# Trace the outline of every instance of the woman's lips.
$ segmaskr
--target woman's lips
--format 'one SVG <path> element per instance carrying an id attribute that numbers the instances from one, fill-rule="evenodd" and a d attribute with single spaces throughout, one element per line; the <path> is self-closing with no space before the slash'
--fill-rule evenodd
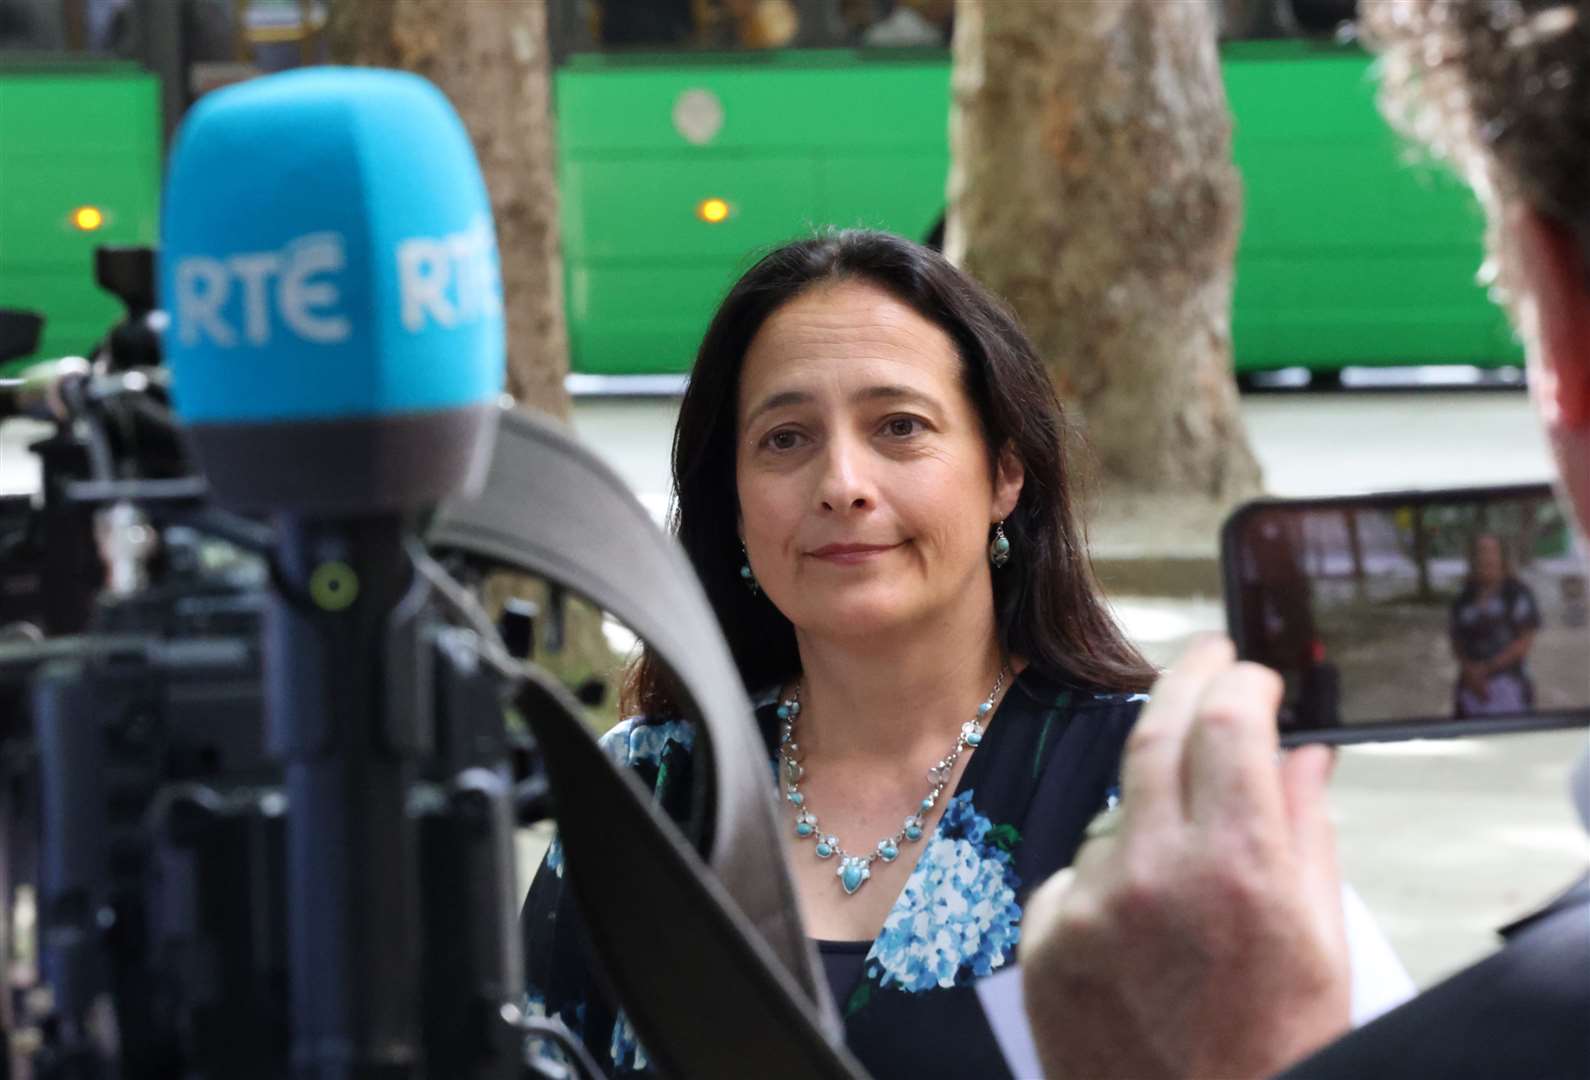
<path id="1" fill-rule="evenodd" d="M 836 564 L 847 565 L 862 563 L 893 549 L 896 545 L 876 545 L 836 544 L 822 547 L 810 553 L 813 557 Z"/>

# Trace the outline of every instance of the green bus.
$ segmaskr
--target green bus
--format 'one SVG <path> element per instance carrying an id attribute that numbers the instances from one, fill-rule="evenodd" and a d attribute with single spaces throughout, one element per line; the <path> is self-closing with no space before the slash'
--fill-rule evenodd
<path id="1" fill-rule="evenodd" d="M 65 56 L 0 56 L 0 307 L 34 311 L 46 317 L 38 356 L 86 355 L 120 313 L 120 303 L 94 286 L 93 250 L 100 245 L 155 245 L 162 151 L 158 81 L 136 63 L 121 61 L 81 61 Z"/>
<path id="2" fill-rule="evenodd" d="M 122 313 L 119 302 L 95 285 L 93 251 L 101 245 L 156 245 L 165 144 L 188 104 L 206 88 L 320 57 L 315 33 L 325 22 L 324 4 L 307 0 L 0 0 L 0 307 L 43 315 L 43 334 L 34 353 L 0 364 L 1 375 L 43 358 L 88 354 Z"/>
<path id="3" fill-rule="evenodd" d="M 753 253 L 815 227 L 864 225 L 935 243 L 942 230 L 948 151 L 950 0 L 549 0 L 571 370 L 586 376 L 684 373 L 714 306 Z M 1332 376 L 1346 366 L 1459 364 L 1486 367 L 1517 365 L 1521 353 L 1479 283 L 1478 210 L 1463 187 L 1434 165 L 1412 166 L 1376 110 L 1370 59 L 1351 41 L 1289 31 L 1310 6 L 1350 15 L 1352 0 L 1207 0 L 1238 12 L 1222 42 L 1222 65 L 1235 122 L 1234 152 L 1245 182 L 1245 222 L 1238 257 L 1233 334 L 1238 376 L 1297 366 Z M 115 303 L 92 286 L 90 251 L 99 243 L 153 243 L 163 142 L 194 95 L 233 78 L 319 58 L 322 0 L 9 0 L 53 20 L 52 48 L 22 48 L 0 18 L 0 303 L 46 314 L 42 356 L 85 351 L 115 316 Z M 115 41 L 88 42 L 101 8 L 167 20 L 128 36 L 143 43 L 138 63 L 115 60 Z"/>
<path id="4" fill-rule="evenodd" d="M 931 242 L 942 231 L 948 158 L 950 4 L 931 0 L 626 0 L 557 0 L 554 10 L 559 62 L 555 82 L 565 278 L 573 371 L 606 375 L 686 371 L 711 310 L 752 253 L 820 225 L 877 227 Z M 1434 165 L 1412 166 L 1376 109 L 1370 58 L 1352 41 L 1288 32 L 1310 8 L 1341 9 L 1341 0 L 1293 0 L 1272 20 L 1277 7 L 1227 2 L 1250 13 L 1222 42 L 1222 66 L 1235 124 L 1234 153 L 1245 183 L 1245 220 L 1238 260 L 1232 324 L 1238 375 L 1296 366 L 1333 375 L 1345 366 L 1458 364 L 1495 367 L 1519 363 L 1519 347 L 1475 277 L 1481 262 L 1479 211 L 1464 188 Z"/>

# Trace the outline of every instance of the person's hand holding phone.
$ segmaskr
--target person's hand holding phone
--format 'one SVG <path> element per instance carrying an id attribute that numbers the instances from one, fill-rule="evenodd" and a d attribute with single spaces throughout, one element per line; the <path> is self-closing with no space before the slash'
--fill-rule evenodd
<path id="1" fill-rule="evenodd" d="M 1267 1077 L 1345 1031 L 1349 1024 L 1349 981 L 1334 833 L 1324 800 L 1333 754 L 1325 746 L 1304 746 L 1277 763 L 1276 715 L 1283 687 L 1274 671 L 1238 661 L 1229 640 L 1200 640 L 1157 685 L 1127 745 L 1117 823 L 1087 840 L 1073 865 L 1036 890 L 1025 909 L 1022 950 L 1026 1005 L 1048 1077 Z"/>

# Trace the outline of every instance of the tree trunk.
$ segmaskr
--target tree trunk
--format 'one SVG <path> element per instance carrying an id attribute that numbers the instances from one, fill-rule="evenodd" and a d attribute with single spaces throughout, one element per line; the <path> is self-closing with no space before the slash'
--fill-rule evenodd
<path id="1" fill-rule="evenodd" d="M 473 141 L 491 198 L 501 258 L 506 321 L 508 390 L 521 403 L 567 419 L 570 403 L 564 385 L 568 349 L 563 296 L 546 5 L 534 0 L 336 0 L 329 29 L 331 54 L 335 62 L 405 69 L 426 77 L 445 93 L 459 113 Z"/>
<path id="2" fill-rule="evenodd" d="M 329 31 L 331 54 L 336 62 L 410 70 L 427 78 L 446 94 L 464 121 L 479 159 L 492 204 L 501 259 L 507 342 L 507 389 L 518 402 L 567 420 L 571 406 L 564 384 L 568 363 L 556 181 L 546 4 L 539 0 L 335 0 Z M 599 612 L 581 603 L 568 608 L 563 646 L 554 652 L 541 639 L 535 660 L 571 687 L 595 676 L 611 686 L 607 708 L 588 712 L 599 728 L 612 723 L 621 660 L 608 649 Z M 516 573 L 494 574 L 484 592 L 494 616 L 506 595 L 533 597 L 545 607 L 546 583 Z"/>
<path id="3" fill-rule="evenodd" d="M 1211 3 L 1126 0 L 1027 3 L 959 0 L 955 33 L 947 256 L 1011 303 L 1048 364 L 1062 397 L 1077 410 L 1102 494 L 1149 504 L 1175 495 L 1218 508 L 1260 491 L 1260 471 L 1247 442 L 1231 367 L 1229 303 L 1241 207 L 1240 181 L 1231 160 L 1231 127 L 1216 49 L 1215 9 Z"/>
<path id="4" fill-rule="evenodd" d="M 1354 582 L 1355 596 L 1359 601 L 1367 597 L 1367 577 L 1359 515 L 1356 510 L 1344 510 L 1345 523 L 1351 561 L 1351 571 Z"/>
<path id="5" fill-rule="evenodd" d="M 1412 511 L 1413 555 L 1417 576 L 1417 586 L 1416 599 L 1421 602 L 1430 602 L 1434 597 L 1430 569 L 1430 538 L 1427 530 L 1424 508 L 1416 505 Z"/>

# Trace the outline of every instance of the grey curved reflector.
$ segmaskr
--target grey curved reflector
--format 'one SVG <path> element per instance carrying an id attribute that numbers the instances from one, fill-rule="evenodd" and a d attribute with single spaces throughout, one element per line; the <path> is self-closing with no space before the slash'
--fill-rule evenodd
<path id="1" fill-rule="evenodd" d="M 856 1077 L 864 1075 L 842 1047 L 842 1028 L 800 922 L 775 817 L 768 761 L 743 688 L 708 603 L 683 552 L 661 531 L 618 476 L 553 420 L 510 409 L 501 418 L 485 484 L 478 496 L 447 501 L 437 512 L 426 537 L 433 550 L 458 550 L 559 582 L 618 618 L 649 644 L 688 689 L 700 713 L 696 781 L 711 788 L 713 879 L 670 823 L 664 821 L 630 775 L 610 764 L 582 724 L 536 726 L 558 807 L 566 865 L 599 953 L 648 1050 L 686 1075 L 715 1075 L 698 1056 L 717 1052 L 711 1043 L 732 1043 L 741 1070 L 753 1059 L 759 1075 Z M 678 1059 L 664 1049 L 685 1016 L 712 1036 L 695 1041 Z M 538 687 L 547 714 L 562 714 L 555 690 Z M 737 1014 L 736 1024 L 725 1023 L 725 1006 Z"/>

